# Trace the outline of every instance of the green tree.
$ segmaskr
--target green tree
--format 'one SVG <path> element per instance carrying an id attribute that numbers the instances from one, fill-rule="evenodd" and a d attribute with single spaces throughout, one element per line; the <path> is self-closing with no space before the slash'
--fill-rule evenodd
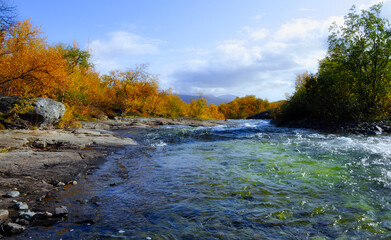
<path id="1" fill-rule="evenodd" d="M 389 21 L 381 16 L 382 4 L 377 4 L 359 13 L 354 5 L 345 19 L 345 23 L 342 27 L 334 24 L 330 27 L 330 34 L 328 40 L 328 52 L 326 57 L 320 62 L 318 74 L 313 75 L 303 74 L 296 80 L 296 91 L 283 108 L 280 117 L 287 119 L 294 119 L 306 117 L 338 121 L 377 120 L 388 116 L 390 108 L 391 86 L 391 29 Z"/>
<path id="2" fill-rule="evenodd" d="M 352 109 L 357 112 L 356 118 L 373 118 L 382 115 L 388 111 L 388 102 L 391 91 L 390 83 L 391 83 L 390 67 L 391 55 L 391 28 L 388 20 L 380 16 L 381 12 L 382 4 L 377 4 L 372 6 L 369 10 L 362 10 L 360 15 L 354 6 L 345 18 L 345 26 L 332 25 L 331 30 L 331 34 L 328 40 L 329 45 L 327 58 L 321 62 L 319 73 L 322 79 L 328 78 L 334 85 L 333 89 L 338 88 L 342 97 L 347 98 L 343 103 L 350 105 Z"/>

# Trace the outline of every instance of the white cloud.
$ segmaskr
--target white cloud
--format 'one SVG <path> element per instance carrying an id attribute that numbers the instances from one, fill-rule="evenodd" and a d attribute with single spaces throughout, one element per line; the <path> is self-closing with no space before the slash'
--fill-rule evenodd
<path id="1" fill-rule="evenodd" d="M 389 4 L 390 0 L 370 0 L 369 3 L 358 4 L 358 6 L 357 4 L 358 9 L 362 10 L 365 9 L 370 9 L 368 8 L 374 5 L 380 3 L 384 3 L 385 5 L 388 1 Z"/>
<path id="2" fill-rule="evenodd" d="M 174 81 L 170 83 L 178 93 L 194 93 L 201 92 L 215 95 L 228 93 L 240 96 L 247 94 L 253 94 L 273 100 L 284 99 L 285 92 L 292 93 L 296 74 L 306 71 L 317 72 L 318 62 L 326 55 L 328 30 L 332 22 L 343 23 L 343 17 L 331 17 L 322 21 L 318 21 L 308 18 L 294 19 L 282 25 L 276 31 L 272 32 L 262 28 L 257 29 L 245 27 L 240 30 L 240 38 L 233 40 L 228 40 L 221 43 L 195 68 L 188 67 L 174 70 L 170 76 Z M 262 33 L 256 42 L 252 33 Z M 197 59 L 196 63 L 201 61 Z"/>
<path id="3" fill-rule="evenodd" d="M 265 39 L 269 34 L 269 30 L 265 28 L 255 29 L 249 27 L 245 27 L 239 32 L 243 33 L 248 36 L 251 40 L 255 41 L 259 41 Z"/>
<path id="4" fill-rule="evenodd" d="M 318 21 L 314 20 L 305 18 L 300 18 L 302 19 L 295 19 L 290 22 L 283 24 L 277 32 L 276 31 L 275 38 L 278 39 L 282 39 L 286 41 L 290 40 L 294 38 L 298 38 L 313 37 L 313 36 L 318 33 L 314 31 L 320 29 L 321 25 L 322 24 Z"/>
<path id="5" fill-rule="evenodd" d="M 243 40 L 230 40 L 218 45 L 215 52 L 214 65 L 224 65 L 222 66 L 228 65 L 231 67 L 248 65 L 253 63 L 256 59 L 260 58 L 260 46 L 248 46 L 247 41 Z"/>
<path id="6" fill-rule="evenodd" d="M 161 42 L 161 41 L 153 39 L 144 38 L 138 35 L 131 33 L 123 31 L 118 31 L 107 34 L 108 38 L 104 39 L 93 40 L 89 45 L 89 47 L 92 51 L 97 67 L 101 71 L 106 72 L 113 69 L 120 68 L 127 64 L 127 57 L 132 56 L 139 55 L 137 56 L 143 55 L 158 54 L 159 52 L 158 46 Z"/>

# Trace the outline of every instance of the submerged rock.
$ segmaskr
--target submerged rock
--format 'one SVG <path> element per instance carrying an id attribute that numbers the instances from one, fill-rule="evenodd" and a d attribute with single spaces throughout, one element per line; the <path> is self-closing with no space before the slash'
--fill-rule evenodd
<path id="1" fill-rule="evenodd" d="M 68 207 L 62 206 L 60 207 L 55 208 L 53 216 L 56 217 L 60 217 L 68 215 L 69 212 L 67 208 Z"/>
<path id="2" fill-rule="evenodd" d="M 93 196 L 95 197 L 91 198 L 90 202 L 95 205 L 98 206 L 102 205 L 101 198 L 97 196 Z"/>

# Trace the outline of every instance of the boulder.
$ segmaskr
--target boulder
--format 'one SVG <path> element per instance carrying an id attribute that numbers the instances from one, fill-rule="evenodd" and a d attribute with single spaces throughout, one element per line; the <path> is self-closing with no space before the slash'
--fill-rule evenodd
<path id="1" fill-rule="evenodd" d="M 19 114 L 19 119 L 15 120 L 17 124 L 13 125 L 12 123 L 6 124 L 5 123 L 6 127 L 14 127 L 25 128 L 31 126 L 36 126 L 40 128 L 44 128 L 49 127 L 59 121 L 59 120 L 65 113 L 65 105 L 59 102 L 46 98 L 36 98 L 32 104 L 33 108 L 34 109 L 24 114 Z M 19 103 L 20 99 L 15 96 L 0 96 L 0 112 L 4 114 L 9 114 L 10 109 L 12 109 L 14 105 Z"/>

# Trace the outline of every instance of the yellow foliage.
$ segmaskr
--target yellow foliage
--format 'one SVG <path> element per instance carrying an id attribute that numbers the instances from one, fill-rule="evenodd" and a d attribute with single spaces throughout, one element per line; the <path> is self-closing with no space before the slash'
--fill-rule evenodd
<path id="1" fill-rule="evenodd" d="M 74 113 L 75 109 L 75 107 L 74 106 L 70 106 L 67 104 L 65 104 L 66 108 L 66 110 L 64 116 L 63 116 L 58 124 L 58 127 L 61 128 L 67 127 L 74 128 L 79 128 L 81 125 L 75 121 Z"/>
<path id="2" fill-rule="evenodd" d="M 9 114 L 25 114 L 28 112 L 33 110 L 32 102 L 33 104 L 34 100 L 31 98 L 26 98 L 22 99 L 19 99 L 17 104 L 16 102 L 10 110 L 9 109 Z"/>

